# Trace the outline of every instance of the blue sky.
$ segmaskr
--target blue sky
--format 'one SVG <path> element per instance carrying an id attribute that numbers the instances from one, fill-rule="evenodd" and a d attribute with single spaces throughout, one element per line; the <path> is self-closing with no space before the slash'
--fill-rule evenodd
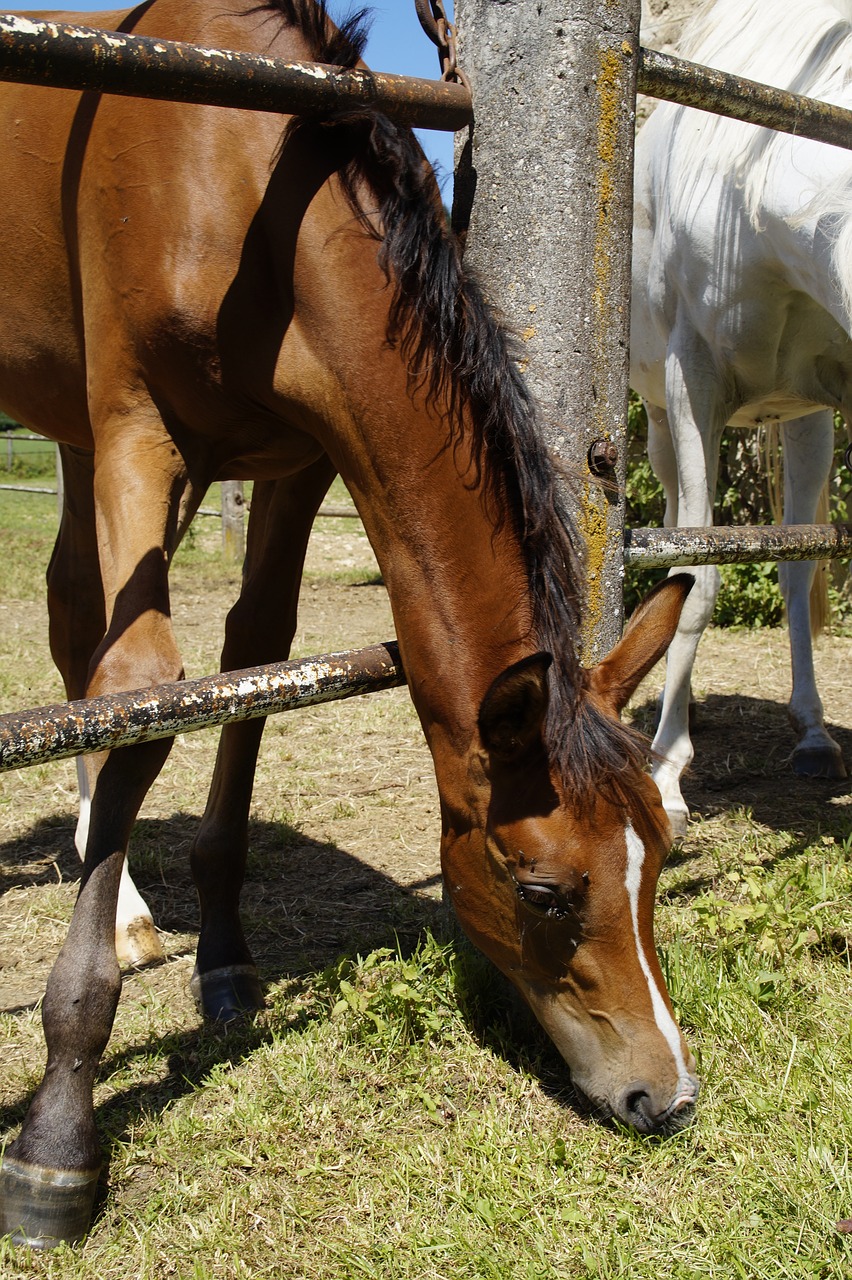
<path id="1" fill-rule="evenodd" d="M 439 71 L 437 51 L 423 32 L 416 16 L 413 0 L 373 0 L 374 19 L 367 51 L 367 62 L 375 70 L 436 80 Z M 452 134 L 429 131 L 418 131 L 429 159 L 439 167 L 443 181 L 445 201 L 450 199 L 453 161 Z M 68 0 L 68 8 L 78 12 L 92 12 L 119 7 L 122 0 Z M 329 7 L 334 16 L 345 14 L 351 6 L 344 0 L 331 0 Z M 452 5 L 446 4 L 447 12 L 452 12 Z"/>

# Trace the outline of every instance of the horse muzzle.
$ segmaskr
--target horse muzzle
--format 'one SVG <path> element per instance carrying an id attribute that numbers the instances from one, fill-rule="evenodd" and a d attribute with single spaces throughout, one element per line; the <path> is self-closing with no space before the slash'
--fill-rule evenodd
<path id="1" fill-rule="evenodd" d="M 633 1082 L 623 1093 L 614 1108 L 616 1117 L 638 1132 L 650 1136 L 670 1136 L 687 1127 L 693 1122 L 700 1085 L 699 1079 L 691 1074 L 679 1081 L 674 1096 L 660 1097 L 660 1091 L 647 1083 L 640 1081 Z"/>

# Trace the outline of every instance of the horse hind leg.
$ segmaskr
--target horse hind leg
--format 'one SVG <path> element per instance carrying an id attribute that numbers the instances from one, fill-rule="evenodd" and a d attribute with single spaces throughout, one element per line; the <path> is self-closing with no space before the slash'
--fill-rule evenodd
<path id="1" fill-rule="evenodd" d="M 191 854 L 191 867 L 200 902 L 201 919 L 196 966 L 191 985 L 199 1009 L 206 1017 L 225 1022 L 263 1005 L 263 997 L 257 971 L 243 931 L 239 913 L 239 898 L 244 878 L 248 846 L 248 819 L 257 757 L 265 720 L 258 719 L 224 725 L 207 805 Z M 299 589 L 311 525 L 335 472 L 325 456 L 294 477 L 254 485 L 247 540 L 247 551 L 241 594 L 228 616 L 221 665 L 225 671 L 286 659 L 295 632 Z"/>
<path id="2" fill-rule="evenodd" d="M 793 770 L 801 776 L 840 779 L 848 775 L 839 744 L 832 738 L 825 727 L 822 703 L 817 689 L 813 657 L 812 628 L 812 585 L 817 567 L 814 561 L 781 562 L 779 566 L 779 580 L 787 612 L 791 656 L 792 690 L 787 712 L 799 740 L 792 754 Z M 833 455 L 834 438 L 833 415 L 828 410 L 783 424 L 784 476 L 784 524 L 812 523 L 815 519 L 820 496 L 828 479 Z"/>
<path id="3" fill-rule="evenodd" d="M 103 592 L 98 557 L 93 490 L 93 456 L 88 452 L 60 445 L 65 497 L 59 531 L 47 575 L 50 648 L 70 700 L 85 697 L 90 661 L 106 630 Z M 116 913 L 115 938 L 118 961 L 123 968 L 139 968 L 162 963 L 164 955 L 150 910 L 135 885 L 125 859 L 120 882 Z M 80 805 L 74 842 L 81 860 L 85 858 L 91 807 L 91 784 L 83 756 L 76 759 Z"/>

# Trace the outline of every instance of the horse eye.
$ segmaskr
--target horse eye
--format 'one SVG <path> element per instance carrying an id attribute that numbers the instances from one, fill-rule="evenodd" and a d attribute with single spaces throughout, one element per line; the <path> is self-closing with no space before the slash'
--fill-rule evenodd
<path id="1" fill-rule="evenodd" d="M 569 905 L 557 891 L 550 887 L 538 884 L 526 884 L 516 883 L 516 891 L 519 898 L 526 906 L 538 914 L 550 919 L 564 919 L 569 913 Z"/>

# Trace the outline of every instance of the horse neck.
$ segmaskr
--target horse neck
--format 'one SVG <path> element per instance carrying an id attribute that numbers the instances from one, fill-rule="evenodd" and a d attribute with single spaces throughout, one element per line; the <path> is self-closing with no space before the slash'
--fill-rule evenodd
<path id="1" fill-rule="evenodd" d="M 474 480 L 466 446 L 448 447 L 445 421 L 408 399 L 397 420 L 386 400 L 375 419 L 361 425 L 366 429 L 365 447 L 352 468 L 340 467 L 361 512 L 387 587 L 409 687 L 440 775 L 456 773 L 465 786 L 478 745 L 477 719 L 481 702 L 492 682 L 507 666 L 537 649 L 533 633 L 527 572 L 512 518 L 507 512 L 498 523 L 493 501 Z"/>

